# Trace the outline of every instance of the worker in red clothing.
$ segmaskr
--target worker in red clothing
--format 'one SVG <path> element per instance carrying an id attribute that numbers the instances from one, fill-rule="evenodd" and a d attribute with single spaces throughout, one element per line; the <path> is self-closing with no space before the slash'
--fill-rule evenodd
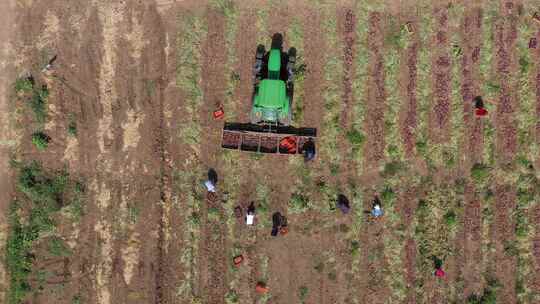
<path id="1" fill-rule="evenodd" d="M 473 100 L 475 108 L 475 115 L 478 117 L 482 117 L 487 115 L 488 113 L 484 106 L 483 100 L 481 96 L 476 96 Z"/>
<path id="2" fill-rule="evenodd" d="M 436 277 L 443 278 L 445 277 L 445 273 L 442 268 L 442 260 L 436 257 L 432 257 L 433 261 L 434 261 L 435 273 L 434 273 Z"/>

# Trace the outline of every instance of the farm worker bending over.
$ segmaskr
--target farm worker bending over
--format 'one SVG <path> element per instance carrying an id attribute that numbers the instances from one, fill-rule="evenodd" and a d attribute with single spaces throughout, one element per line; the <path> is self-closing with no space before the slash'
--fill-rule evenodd
<path id="1" fill-rule="evenodd" d="M 209 169 L 208 174 L 208 179 L 204 184 L 206 187 L 208 192 L 215 193 L 216 191 L 216 185 L 218 180 L 217 173 L 214 169 Z"/>
<path id="2" fill-rule="evenodd" d="M 304 159 L 306 162 L 314 159 L 315 155 L 315 145 L 311 137 L 310 139 L 309 137 L 308 141 L 305 142 L 303 146 L 303 149 Z"/>
<path id="3" fill-rule="evenodd" d="M 384 212 L 383 211 L 381 205 L 381 203 L 378 197 L 379 196 L 375 196 L 373 203 L 373 206 L 371 212 L 372 215 L 377 218 L 378 217 L 382 216 Z"/>

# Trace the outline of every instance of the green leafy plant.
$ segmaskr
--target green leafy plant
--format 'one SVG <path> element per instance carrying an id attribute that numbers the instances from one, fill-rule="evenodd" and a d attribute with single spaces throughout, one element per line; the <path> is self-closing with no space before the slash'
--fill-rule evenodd
<path id="1" fill-rule="evenodd" d="M 394 202 L 396 198 L 396 193 L 390 187 L 386 186 L 381 193 L 381 198 L 383 202 L 383 204 L 392 205 Z"/>
<path id="2" fill-rule="evenodd" d="M 60 238 L 55 236 L 50 239 L 48 245 L 48 252 L 55 256 L 62 257 L 70 256 L 72 254 L 71 250 L 67 247 L 64 241 Z"/>
<path id="3" fill-rule="evenodd" d="M 69 135 L 74 137 L 77 136 L 77 125 L 75 120 L 71 120 L 70 118 L 70 122 L 69 120 L 67 131 Z"/>
<path id="4" fill-rule="evenodd" d="M 299 289 L 299 297 L 301 302 L 303 303 L 305 300 L 309 292 L 309 289 L 305 286 L 301 286 Z"/>
<path id="5" fill-rule="evenodd" d="M 290 200 L 289 205 L 289 212 L 294 213 L 301 213 L 306 211 L 309 207 L 309 198 L 304 195 L 300 193 L 293 193 Z"/>
<path id="6" fill-rule="evenodd" d="M 359 146 L 363 144 L 365 140 L 365 136 L 359 131 L 356 129 L 349 129 L 351 130 L 347 131 L 346 136 L 351 145 L 355 146 Z"/>
<path id="7" fill-rule="evenodd" d="M 239 299 L 239 297 L 235 290 L 228 290 L 230 291 L 226 294 L 225 299 L 227 304 L 231 304 L 238 303 Z"/>
<path id="8" fill-rule="evenodd" d="M 490 169 L 489 167 L 485 165 L 480 163 L 475 163 L 471 169 L 471 176 L 474 182 L 478 184 L 483 184 L 486 182 L 490 175 Z"/>
<path id="9" fill-rule="evenodd" d="M 32 77 L 21 77 L 23 78 L 18 78 L 15 82 L 14 88 L 17 93 L 28 93 L 32 91 L 34 86 L 33 79 Z"/>
<path id="10" fill-rule="evenodd" d="M 42 151 L 46 149 L 47 148 L 51 138 L 48 135 L 41 131 L 39 131 L 32 134 L 32 142 L 37 149 Z"/>
<path id="11" fill-rule="evenodd" d="M 350 246 L 350 252 L 352 257 L 354 258 L 358 257 L 360 250 L 360 243 L 357 241 L 351 241 Z"/>
<path id="12" fill-rule="evenodd" d="M 453 210 L 449 210 L 444 216 L 444 220 L 446 225 L 450 228 L 454 228 L 457 224 L 458 218 L 457 219 L 457 215 Z"/>
<path id="13" fill-rule="evenodd" d="M 133 224 L 137 222 L 140 213 L 140 209 L 134 204 L 129 204 L 128 207 L 128 215 L 129 221 Z"/>

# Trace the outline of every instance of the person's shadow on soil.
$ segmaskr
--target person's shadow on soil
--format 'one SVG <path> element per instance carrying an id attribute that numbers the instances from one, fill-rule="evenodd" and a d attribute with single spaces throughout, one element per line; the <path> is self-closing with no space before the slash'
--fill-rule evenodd
<path id="1" fill-rule="evenodd" d="M 208 180 L 212 182 L 215 186 L 217 184 L 218 180 L 218 175 L 214 168 L 210 168 L 208 171 Z"/>

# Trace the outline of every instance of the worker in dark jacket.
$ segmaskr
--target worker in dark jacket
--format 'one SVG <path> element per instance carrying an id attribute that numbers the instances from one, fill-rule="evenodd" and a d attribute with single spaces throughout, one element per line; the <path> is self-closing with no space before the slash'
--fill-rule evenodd
<path id="1" fill-rule="evenodd" d="M 350 205 L 349 201 L 345 195 L 341 194 L 338 195 L 337 203 L 337 207 L 345 214 L 349 213 L 350 209 Z"/>
<path id="2" fill-rule="evenodd" d="M 315 145 L 312 138 L 310 138 L 304 143 L 303 148 L 304 160 L 307 161 L 313 160 L 315 156 Z"/>

